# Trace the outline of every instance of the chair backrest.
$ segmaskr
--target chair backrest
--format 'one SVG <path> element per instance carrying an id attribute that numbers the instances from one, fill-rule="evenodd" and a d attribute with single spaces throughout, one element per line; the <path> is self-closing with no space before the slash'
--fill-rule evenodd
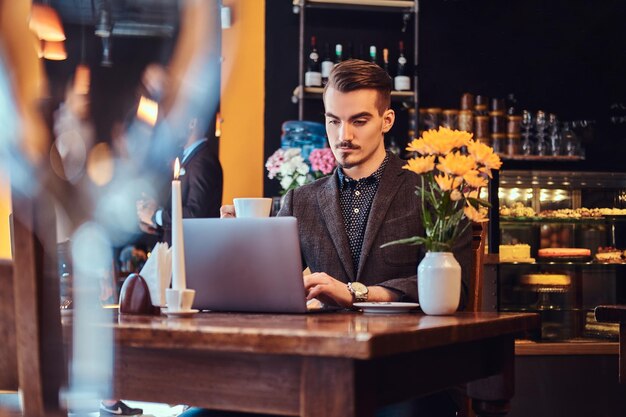
<path id="1" fill-rule="evenodd" d="M 63 414 L 59 402 L 59 391 L 66 379 L 65 358 L 63 349 L 59 302 L 59 282 L 56 258 L 56 247 L 54 210 L 50 210 L 51 202 L 41 197 L 29 198 L 18 195 L 14 191 L 12 196 L 13 218 L 12 225 L 13 267 L 14 321 L 18 384 L 21 392 L 23 415 L 29 417 L 39 417 Z"/>
<path id="2" fill-rule="evenodd" d="M 0 391 L 17 391 L 18 387 L 18 380 L 16 360 L 15 310 L 13 288 L 13 268 L 12 261 L 2 259 L 0 262 L 0 339 L 2 342 L 0 344 Z"/>
<path id="3" fill-rule="evenodd" d="M 483 273 L 484 269 L 483 263 L 485 250 L 485 244 L 487 228 L 487 222 L 483 222 L 481 223 L 472 223 L 472 269 L 470 277 L 470 284 L 468 301 L 466 311 L 480 311 L 482 308 Z"/>

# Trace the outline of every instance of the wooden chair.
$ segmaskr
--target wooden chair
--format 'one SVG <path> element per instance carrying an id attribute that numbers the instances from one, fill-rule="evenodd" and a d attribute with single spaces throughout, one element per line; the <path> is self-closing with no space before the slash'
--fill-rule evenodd
<path id="1" fill-rule="evenodd" d="M 0 266 L 0 335 L 6 335 L 0 348 L 0 388 L 11 390 L 20 389 L 22 401 L 22 414 L 27 417 L 55 416 L 63 414 L 59 402 L 59 392 L 66 375 L 64 361 L 59 303 L 59 283 L 56 261 L 55 223 L 53 210 L 49 210 L 51 203 L 40 198 L 28 198 L 14 193 L 12 199 L 13 213 L 20 213 L 12 219 L 13 262 L 3 261 Z"/>
<path id="2" fill-rule="evenodd" d="M 18 387 L 18 379 L 16 363 L 16 345 L 15 322 L 15 313 L 13 289 L 13 266 L 11 260 L 0 260 L 0 339 L 2 342 L 0 344 L 0 391 L 17 391 Z"/>
<path id="3" fill-rule="evenodd" d="M 466 311 L 480 311 L 482 307 L 483 272 L 484 270 L 483 263 L 485 251 L 485 244 L 487 229 L 487 222 L 481 223 L 472 223 L 472 267 Z"/>
<path id="4" fill-rule="evenodd" d="M 483 263 L 485 250 L 485 243 L 487 231 L 487 222 L 477 223 L 472 223 L 472 269 L 470 279 L 467 304 L 465 310 L 466 311 L 474 312 L 481 311 L 482 307 L 483 271 L 484 271 Z M 473 417 L 475 415 L 471 407 L 471 401 L 469 397 L 466 397 L 459 412 L 459 417 Z"/>

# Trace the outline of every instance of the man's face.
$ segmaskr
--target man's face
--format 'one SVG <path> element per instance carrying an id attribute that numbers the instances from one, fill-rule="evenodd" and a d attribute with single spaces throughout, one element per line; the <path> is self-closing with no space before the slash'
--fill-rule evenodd
<path id="1" fill-rule="evenodd" d="M 330 147 L 339 165 L 346 169 L 362 166 L 384 154 L 384 134 L 390 130 L 393 124 L 395 116 L 393 110 L 387 109 L 381 116 L 377 107 L 378 91 L 371 89 L 364 89 L 343 93 L 331 87 L 327 89 L 324 97 L 326 129 Z"/>

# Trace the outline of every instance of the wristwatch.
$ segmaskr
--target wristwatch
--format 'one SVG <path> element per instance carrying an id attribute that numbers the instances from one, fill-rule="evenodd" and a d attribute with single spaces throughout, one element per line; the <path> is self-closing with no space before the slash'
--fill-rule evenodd
<path id="1" fill-rule="evenodd" d="M 347 285 L 348 290 L 352 295 L 353 299 L 353 303 L 356 302 L 366 302 L 368 299 L 368 287 L 363 284 L 359 282 L 348 282 Z"/>

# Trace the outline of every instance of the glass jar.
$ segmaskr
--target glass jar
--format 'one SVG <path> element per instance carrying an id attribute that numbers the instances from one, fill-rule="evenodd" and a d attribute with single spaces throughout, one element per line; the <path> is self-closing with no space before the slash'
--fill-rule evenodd
<path id="1" fill-rule="evenodd" d="M 495 153 L 504 153 L 505 149 L 505 145 L 506 135 L 501 133 L 495 133 L 491 135 L 491 146 L 492 146 Z"/>
<path id="2" fill-rule="evenodd" d="M 470 132 L 470 133 L 474 131 L 474 122 L 473 124 L 474 118 L 472 110 L 461 110 L 458 115 L 458 121 L 459 129 L 465 131 Z"/>
<path id="3" fill-rule="evenodd" d="M 454 109 L 447 109 L 442 112 L 441 126 L 451 129 L 458 129 L 459 123 L 458 124 L 459 115 L 459 111 Z"/>
<path id="4" fill-rule="evenodd" d="M 480 138 L 487 139 L 489 138 L 489 116 L 475 116 L 475 122 L 474 126 L 475 132 L 475 138 L 478 139 Z"/>
<path id="5" fill-rule="evenodd" d="M 508 132 L 507 137 L 506 154 L 510 156 L 516 155 L 520 154 L 521 148 L 521 137 L 519 134 L 509 133 Z"/>
<path id="6" fill-rule="evenodd" d="M 442 113 L 442 108 L 425 108 L 424 126 L 424 130 L 437 129 L 440 125 Z"/>
<path id="7" fill-rule="evenodd" d="M 561 133 L 561 137 L 562 145 L 564 150 L 564 154 L 568 156 L 580 156 L 580 144 L 578 138 L 572 129 L 569 122 L 563 122 L 563 128 Z"/>

